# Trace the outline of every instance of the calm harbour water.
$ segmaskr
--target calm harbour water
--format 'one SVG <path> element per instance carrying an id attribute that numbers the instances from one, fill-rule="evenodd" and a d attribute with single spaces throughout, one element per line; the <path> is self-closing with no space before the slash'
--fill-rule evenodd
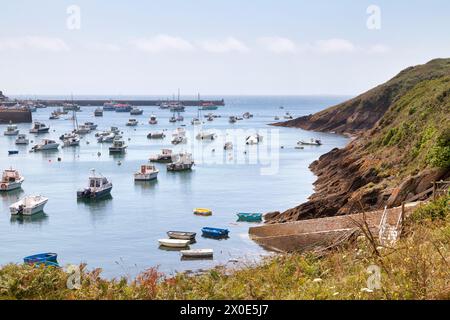
<path id="1" fill-rule="evenodd" d="M 61 149 L 57 152 L 43 153 L 29 153 L 30 146 L 14 146 L 15 137 L 2 136 L 7 125 L 0 125 L 0 167 L 2 171 L 11 166 L 19 170 L 26 179 L 20 191 L 0 195 L 0 264 L 23 262 L 22 257 L 39 252 L 56 252 L 61 265 L 84 262 L 91 268 L 101 267 L 105 277 L 134 276 L 149 267 L 158 266 L 160 271 L 168 273 L 206 268 L 236 260 L 254 261 L 268 253 L 248 238 L 248 227 L 256 224 L 236 222 L 236 212 L 265 212 L 288 209 L 305 201 L 313 191 L 314 175 L 307 169 L 310 163 L 333 148 L 345 146 L 347 139 L 337 135 L 308 132 L 298 129 L 269 127 L 275 115 L 282 117 L 287 110 L 295 117 L 312 113 L 345 100 L 345 97 L 226 97 L 226 106 L 210 112 L 223 116 L 209 123 L 205 119 L 204 129 L 216 130 L 220 138 L 225 137 L 225 129 L 260 130 L 264 137 L 263 144 L 244 148 L 244 131 L 234 142 L 235 149 L 230 153 L 223 153 L 223 141 L 201 143 L 192 137 L 194 128 L 189 122 L 197 113 L 196 108 L 188 107 L 183 114 L 189 140 L 187 145 L 171 146 L 170 141 L 172 131 L 181 125 L 169 123 L 170 112 L 153 107 L 143 107 L 144 115 L 131 117 L 128 113 L 105 112 L 102 118 L 92 116 L 95 108 L 85 107 L 77 115 L 79 123 L 94 121 L 102 131 L 118 125 L 129 147 L 125 156 L 119 158 L 110 156 L 108 150 L 109 144 L 98 144 L 92 132 L 82 139 L 80 147 Z M 194 159 L 197 163 L 192 172 L 180 173 L 166 172 L 164 164 L 156 164 L 160 171 L 157 181 L 150 183 L 134 183 L 133 174 L 151 155 L 159 152 L 165 146 L 175 151 L 188 150 L 193 146 Z M 159 249 L 158 239 L 165 238 L 168 230 L 197 231 L 197 243 L 190 248 L 214 248 L 214 260 L 181 261 L 179 252 Z M 112 198 L 90 204 L 76 201 L 76 191 L 85 186 L 92 167 L 113 182 Z M 28 194 L 40 194 L 49 198 L 44 214 L 27 219 L 11 219 L 8 206 Z M 50 134 L 35 136 L 28 133 L 31 124 L 19 124 L 20 131 L 36 142 L 49 137 L 57 141 L 61 134 L 72 130 L 73 125 L 71 120 L 47 120 L 53 108 L 45 108 L 33 113 L 33 120 L 46 122 L 50 127 Z M 220 241 L 202 238 L 200 229 L 205 226 L 229 228 L 231 238 Z M 299 139 L 321 138 L 324 143 L 322 147 L 306 147 L 303 151 L 293 148 Z M 247 110 L 255 116 L 251 119 L 239 121 L 235 124 L 228 124 L 228 115 L 242 115 Z M 213 209 L 213 217 L 194 217 L 192 210 L 198 206 Z M 149 140 L 145 136 L 151 131 L 158 131 L 167 129 L 165 141 Z M 260 149 L 259 161 L 240 162 Z M 140 122 L 137 127 L 125 127 L 128 118 L 137 118 Z M 147 121 L 152 113 L 158 117 L 158 125 L 150 126 Z M 18 149 L 19 155 L 8 156 L 7 150 Z M 263 171 L 270 166 L 275 169 L 268 175 Z"/>

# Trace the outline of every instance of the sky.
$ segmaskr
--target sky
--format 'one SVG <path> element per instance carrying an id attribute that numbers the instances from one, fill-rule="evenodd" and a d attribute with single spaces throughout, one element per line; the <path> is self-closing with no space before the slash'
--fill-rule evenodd
<path id="1" fill-rule="evenodd" d="M 424 63 L 437 57 L 450 57 L 450 0 L 388 0 L 327 0 L 304 1 L 300 0 L 80 0 L 67 1 L 41 0 L 0 0 L 0 89 L 7 95 L 71 95 L 172 95 L 180 88 L 183 95 L 195 95 L 199 92 L 205 95 L 354 95 L 365 91 L 389 79 L 406 67 Z"/>

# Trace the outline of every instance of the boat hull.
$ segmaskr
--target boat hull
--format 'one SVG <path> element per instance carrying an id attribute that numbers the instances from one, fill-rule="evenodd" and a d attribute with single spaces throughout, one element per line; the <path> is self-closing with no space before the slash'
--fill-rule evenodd
<path id="1" fill-rule="evenodd" d="M 21 180 L 13 182 L 5 183 L 0 183 L 0 192 L 5 192 L 15 190 L 21 188 L 22 184 L 24 180 L 25 179 L 21 179 Z"/>
<path id="2" fill-rule="evenodd" d="M 98 199 L 109 196 L 111 194 L 112 186 L 102 190 L 93 192 L 92 191 L 86 192 L 88 190 L 78 191 L 77 194 L 77 198 L 80 199 Z"/>
<path id="3" fill-rule="evenodd" d="M 211 249 L 195 249 L 191 250 L 181 250 L 180 252 L 184 258 L 198 259 L 205 258 L 209 258 L 213 257 L 213 250 Z"/>
<path id="4" fill-rule="evenodd" d="M 189 240 L 185 240 L 167 239 L 161 239 L 158 241 L 161 246 L 172 248 L 187 248 L 190 242 Z"/>
<path id="5" fill-rule="evenodd" d="M 188 232 L 174 231 L 170 231 L 166 233 L 168 235 L 170 239 L 187 240 L 191 240 L 189 241 L 195 240 L 196 234 L 195 232 Z"/>
<path id="6" fill-rule="evenodd" d="M 20 210 L 19 206 L 12 205 L 10 208 L 11 215 L 19 215 L 30 216 L 38 213 L 43 211 L 45 206 L 48 201 L 48 199 L 46 199 L 41 202 L 40 203 L 28 208 L 28 207 L 23 208 L 23 210 Z"/>
<path id="7" fill-rule="evenodd" d="M 149 181 L 157 179 L 158 173 L 159 172 L 156 172 L 152 173 L 144 174 L 140 173 L 136 174 L 134 176 L 135 181 Z"/>

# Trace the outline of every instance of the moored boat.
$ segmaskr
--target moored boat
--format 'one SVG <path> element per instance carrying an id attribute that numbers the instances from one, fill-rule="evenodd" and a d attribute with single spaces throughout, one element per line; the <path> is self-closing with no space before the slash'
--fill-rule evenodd
<path id="1" fill-rule="evenodd" d="M 113 144 L 110 148 L 109 146 L 109 152 L 112 153 L 125 153 L 127 147 L 128 147 L 125 143 L 125 141 L 119 139 L 115 139 L 113 140 Z"/>
<path id="2" fill-rule="evenodd" d="M 89 177 L 88 186 L 82 190 L 77 191 L 77 199 L 98 199 L 110 195 L 113 186 L 111 182 L 105 177 L 101 175 L 96 175 L 95 170 L 91 169 L 92 173 Z"/>
<path id="3" fill-rule="evenodd" d="M 120 104 L 115 104 L 114 107 L 115 112 L 130 112 L 132 110 L 132 106 L 130 104 L 124 103 L 118 103 Z"/>
<path id="4" fill-rule="evenodd" d="M 196 234 L 195 232 L 174 231 L 173 231 L 168 231 L 167 234 L 169 238 L 173 239 L 186 240 L 191 240 L 189 241 L 195 240 Z"/>
<path id="5" fill-rule="evenodd" d="M 149 124 L 154 125 L 158 123 L 157 119 L 155 115 L 151 115 L 149 120 Z"/>
<path id="6" fill-rule="evenodd" d="M 227 229 L 215 228 L 209 227 L 205 227 L 201 229 L 202 231 L 202 235 L 203 237 L 219 239 L 223 238 L 227 238 L 229 234 L 229 230 Z"/>
<path id="7" fill-rule="evenodd" d="M 237 118 L 234 116 L 230 116 L 229 119 L 229 123 L 236 123 L 237 122 Z"/>
<path id="8" fill-rule="evenodd" d="M 102 117 L 103 115 L 103 110 L 104 112 L 103 108 L 96 108 L 94 112 L 94 116 L 97 117 Z"/>
<path id="9" fill-rule="evenodd" d="M 22 184 L 25 180 L 23 176 L 20 175 L 19 171 L 11 168 L 3 171 L 2 177 L 0 183 L 0 191 L 9 191 L 21 188 Z"/>
<path id="10" fill-rule="evenodd" d="M 201 140 L 213 140 L 218 136 L 214 133 L 204 131 L 197 133 L 196 139 Z"/>
<path id="11" fill-rule="evenodd" d="M 192 249 L 190 250 L 181 250 L 180 252 L 183 258 L 199 259 L 204 258 L 209 258 L 213 257 L 213 253 L 214 253 L 213 249 Z"/>
<path id="12" fill-rule="evenodd" d="M 249 145 L 253 145 L 261 143 L 263 140 L 263 136 L 262 136 L 258 134 L 253 134 L 255 135 L 248 136 L 245 141 L 246 144 Z"/>
<path id="13" fill-rule="evenodd" d="M 49 127 L 43 123 L 39 122 L 35 122 L 29 132 L 34 134 L 38 134 L 47 133 L 49 132 L 50 127 Z"/>
<path id="14" fill-rule="evenodd" d="M 159 172 L 159 171 L 155 166 L 151 165 L 141 165 L 140 169 L 141 170 L 135 173 L 134 174 L 134 180 L 137 181 L 150 181 L 156 179 Z"/>
<path id="15" fill-rule="evenodd" d="M 258 222 L 262 221 L 262 213 L 237 213 L 238 219 L 238 221 L 254 222 Z"/>
<path id="16" fill-rule="evenodd" d="M 165 136 L 164 132 L 152 132 L 147 135 L 148 140 L 149 139 L 164 139 L 165 137 Z"/>
<path id="17" fill-rule="evenodd" d="M 19 130 L 15 124 L 9 124 L 4 132 L 4 135 L 7 136 L 15 136 L 19 134 Z"/>
<path id="18" fill-rule="evenodd" d="M 143 113 L 143 109 L 140 109 L 136 107 L 133 107 L 130 111 L 130 115 L 142 115 Z"/>
<path id="19" fill-rule="evenodd" d="M 233 143 L 231 142 L 226 142 L 224 145 L 224 150 L 232 150 L 233 148 Z"/>
<path id="20" fill-rule="evenodd" d="M 171 149 L 162 149 L 160 154 L 153 156 L 151 156 L 149 160 L 152 162 L 167 163 L 168 163 L 172 162 L 172 158 L 173 154 Z"/>
<path id="21" fill-rule="evenodd" d="M 313 139 L 313 138 L 309 141 L 300 140 L 297 144 L 298 146 L 305 145 L 321 146 L 322 144 L 321 140 L 319 139 Z"/>
<path id="22" fill-rule="evenodd" d="M 173 248 L 183 248 L 188 247 L 189 243 L 190 245 L 190 240 L 169 239 L 168 239 L 159 239 L 158 241 L 161 246 L 163 246 Z"/>
<path id="23" fill-rule="evenodd" d="M 206 216 L 211 216 L 212 214 L 212 210 L 204 208 L 197 208 L 193 210 L 193 212 L 195 215 Z"/>
<path id="24" fill-rule="evenodd" d="M 138 121 L 135 119 L 129 119 L 127 123 L 126 122 L 126 126 L 136 126 L 138 125 Z"/>
<path id="25" fill-rule="evenodd" d="M 60 145 L 53 140 L 49 139 L 43 139 L 42 142 L 32 147 L 32 151 L 36 151 L 55 150 L 58 149 L 59 146 Z"/>
<path id="26" fill-rule="evenodd" d="M 194 162 L 192 158 L 192 154 L 188 153 L 181 153 L 172 157 L 172 163 L 168 164 L 167 166 L 167 170 L 170 171 L 184 171 L 191 170 L 193 165 L 194 165 Z"/>
<path id="27" fill-rule="evenodd" d="M 103 111 L 114 111 L 115 109 L 115 107 L 116 103 L 112 101 L 108 102 L 105 102 L 103 105 Z"/>
<path id="28" fill-rule="evenodd" d="M 56 266 L 58 265 L 57 258 L 57 254 L 55 253 L 39 253 L 41 254 L 37 254 L 29 256 L 28 256 L 23 259 L 25 264 L 33 265 L 38 264 L 38 265 L 42 264 L 48 266 Z"/>
<path id="29" fill-rule="evenodd" d="M 16 139 L 15 142 L 16 145 L 27 145 L 29 144 L 29 140 L 28 140 L 26 135 L 24 134 L 19 134 Z"/>
<path id="30" fill-rule="evenodd" d="M 13 204 L 9 207 L 11 215 L 33 215 L 37 213 L 42 212 L 44 208 L 46 203 L 48 202 L 48 198 L 43 197 L 39 195 L 35 195 L 33 196 L 29 196 L 25 197 L 17 202 Z"/>

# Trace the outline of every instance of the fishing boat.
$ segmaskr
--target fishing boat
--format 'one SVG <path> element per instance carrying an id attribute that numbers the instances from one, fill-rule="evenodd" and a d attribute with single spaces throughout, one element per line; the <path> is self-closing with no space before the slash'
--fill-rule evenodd
<path id="1" fill-rule="evenodd" d="M 114 140 L 116 136 L 116 134 L 111 132 L 109 132 L 104 135 L 100 135 L 97 139 L 98 142 L 101 143 L 112 143 Z"/>
<path id="2" fill-rule="evenodd" d="M 117 139 L 115 139 L 113 140 L 113 144 L 110 148 L 109 146 L 109 152 L 112 153 L 125 153 L 127 147 L 128 147 L 125 143 L 125 141 Z"/>
<path id="3" fill-rule="evenodd" d="M 126 122 L 126 126 L 136 126 L 138 125 L 138 121 L 135 119 L 129 119 L 127 123 Z"/>
<path id="4" fill-rule="evenodd" d="M 158 123 L 157 119 L 155 115 L 151 115 L 149 120 L 149 124 L 154 125 Z"/>
<path id="5" fill-rule="evenodd" d="M 172 156 L 173 154 L 171 149 L 162 149 L 160 154 L 150 157 L 149 161 L 150 160 L 152 162 L 164 163 L 168 163 L 172 162 Z"/>
<path id="6" fill-rule="evenodd" d="M 190 240 L 169 239 L 168 239 L 159 239 L 158 241 L 161 246 L 173 248 L 183 248 L 187 247 L 190 243 Z"/>
<path id="7" fill-rule="evenodd" d="M 181 250 L 180 252 L 183 258 L 200 259 L 205 258 L 209 258 L 213 257 L 213 249 L 192 249 L 190 250 Z"/>
<path id="8" fill-rule="evenodd" d="M 141 170 L 135 173 L 134 174 L 134 180 L 137 181 L 150 181 L 156 179 L 159 172 L 159 171 L 155 166 L 151 165 L 141 165 L 140 169 Z"/>
<path id="9" fill-rule="evenodd" d="M 0 191 L 9 191 L 21 188 L 22 184 L 25 180 L 23 176 L 21 176 L 17 169 L 16 170 L 11 168 L 3 171 L 2 177 L 0 183 Z"/>
<path id="10" fill-rule="evenodd" d="M 224 150 L 232 150 L 233 148 L 233 143 L 231 142 L 226 142 L 224 145 Z"/>
<path id="11" fill-rule="evenodd" d="M 211 102 L 205 102 L 201 103 L 201 104 L 199 109 L 202 110 L 217 110 L 218 108 L 218 106 Z"/>
<path id="12" fill-rule="evenodd" d="M 74 132 L 78 134 L 85 135 L 83 134 L 87 134 L 91 132 L 91 127 L 88 125 L 82 124 L 80 125 L 76 128 Z"/>
<path id="13" fill-rule="evenodd" d="M 195 215 L 204 216 L 211 216 L 212 214 L 212 210 L 204 208 L 197 208 L 193 210 L 193 212 Z"/>
<path id="14" fill-rule="evenodd" d="M 75 132 L 68 132 L 70 133 L 66 133 L 60 136 L 59 139 L 63 141 L 67 139 L 72 138 L 78 136 Z"/>
<path id="15" fill-rule="evenodd" d="M 201 229 L 202 231 L 202 235 L 203 237 L 219 239 L 222 238 L 227 238 L 229 234 L 229 230 L 227 229 L 215 228 L 209 227 L 205 227 Z"/>
<path id="16" fill-rule="evenodd" d="M 191 170 L 193 165 L 194 165 L 194 162 L 192 158 L 192 154 L 188 153 L 181 153 L 172 157 L 172 163 L 168 164 L 167 166 L 167 170 L 170 171 L 184 171 Z"/>
<path id="17" fill-rule="evenodd" d="M 36 152 L 37 151 L 54 150 L 58 149 L 59 146 L 60 145 L 53 140 L 49 139 L 43 139 L 41 143 L 37 144 L 36 145 L 32 147 L 32 150 Z"/>
<path id="18" fill-rule="evenodd" d="M 96 108 L 94 112 L 94 116 L 97 117 L 102 117 L 103 115 L 103 110 L 104 112 L 103 108 Z"/>
<path id="19" fill-rule="evenodd" d="M 130 104 L 124 103 L 117 103 L 119 104 L 115 104 L 114 107 L 115 112 L 130 112 L 132 110 L 132 106 Z"/>
<path id="20" fill-rule="evenodd" d="M 116 103 L 112 101 L 108 102 L 105 102 L 103 105 L 103 111 L 115 111 L 115 107 Z"/>
<path id="21" fill-rule="evenodd" d="M 165 137 L 165 136 L 164 132 L 153 132 L 152 134 L 152 132 L 147 135 L 148 140 L 149 139 L 164 139 Z"/>
<path id="22" fill-rule="evenodd" d="M 254 135 L 249 136 L 245 139 L 245 143 L 248 145 L 253 145 L 261 143 L 263 140 L 263 136 L 262 136 L 258 134 L 254 134 Z"/>
<path id="23" fill-rule="evenodd" d="M 234 116 L 230 116 L 229 119 L 229 123 L 236 123 L 237 122 L 237 118 Z"/>
<path id="24" fill-rule="evenodd" d="M 40 265 L 41 264 L 48 266 L 58 266 L 57 258 L 57 254 L 55 253 L 39 253 L 41 254 L 37 254 L 29 256 L 28 256 L 23 259 L 25 264 L 33 265 L 36 264 Z"/>
<path id="25" fill-rule="evenodd" d="M 48 201 L 48 198 L 38 195 L 31 196 L 27 196 L 17 202 L 13 204 L 9 207 L 11 215 L 25 215 L 29 216 L 37 213 L 42 212 L 45 206 Z"/>
<path id="26" fill-rule="evenodd" d="M 95 171 L 93 168 L 91 171 L 92 173 L 90 177 L 89 176 L 88 186 L 82 190 L 77 191 L 77 199 L 98 199 L 110 195 L 113 186 L 111 182 L 105 177 L 101 175 L 96 175 Z"/>
<path id="27" fill-rule="evenodd" d="M 142 115 L 144 110 L 139 108 L 133 107 L 130 111 L 130 115 Z"/>
<path id="28" fill-rule="evenodd" d="M 39 122 L 35 122 L 29 132 L 33 134 L 37 134 L 48 133 L 50 128 L 51 127 L 49 127 L 43 123 Z"/>
<path id="29" fill-rule="evenodd" d="M 27 145 L 29 144 L 29 140 L 28 140 L 26 135 L 24 134 L 19 134 L 16 139 L 15 142 L 16 145 Z"/>
<path id="30" fill-rule="evenodd" d="M 95 131 L 96 130 L 98 126 L 92 122 L 85 122 L 84 124 L 87 128 L 88 126 L 91 131 Z"/>
<path id="31" fill-rule="evenodd" d="M 4 132 L 4 135 L 7 136 L 15 136 L 19 134 L 19 130 L 15 124 L 9 124 Z"/>
<path id="32" fill-rule="evenodd" d="M 76 135 L 74 135 L 63 140 L 63 143 L 65 147 L 78 146 L 79 146 L 80 142 L 80 140 L 79 136 L 75 134 Z"/>
<path id="33" fill-rule="evenodd" d="M 204 131 L 201 131 L 203 132 L 199 132 L 196 137 L 197 140 L 213 140 L 218 136 L 214 133 Z"/>
<path id="34" fill-rule="evenodd" d="M 169 118 L 169 122 L 172 123 L 176 123 L 177 121 L 176 116 L 175 118 L 175 114 Z"/>
<path id="35" fill-rule="evenodd" d="M 243 114 L 243 118 L 246 119 L 248 119 L 253 118 L 253 114 L 250 113 L 250 112 L 246 112 Z"/>
<path id="36" fill-rule="evenodd" d="M 297 144 L 298 146 L 305 145 L 321 146 L 322 144 L 322 143 L 320 139 L 317 139 L 311 138 L 311 140 L 309 141 L 300 140 Z"/>
<path id="37" fill-rule="evenodd" d="M 238 221 L 254 222 L 258 222 L 262 221 L 262 213 L 237 213 L 238 219 Z"/>
<path id="38" fill-rule="evenodd" d="M 186 240 L 190 240 L 191 241 L 195 240 L 196 234 L 195 232 L 174 231 L 168 231 L 167 234 L 170 239 Z"/>

